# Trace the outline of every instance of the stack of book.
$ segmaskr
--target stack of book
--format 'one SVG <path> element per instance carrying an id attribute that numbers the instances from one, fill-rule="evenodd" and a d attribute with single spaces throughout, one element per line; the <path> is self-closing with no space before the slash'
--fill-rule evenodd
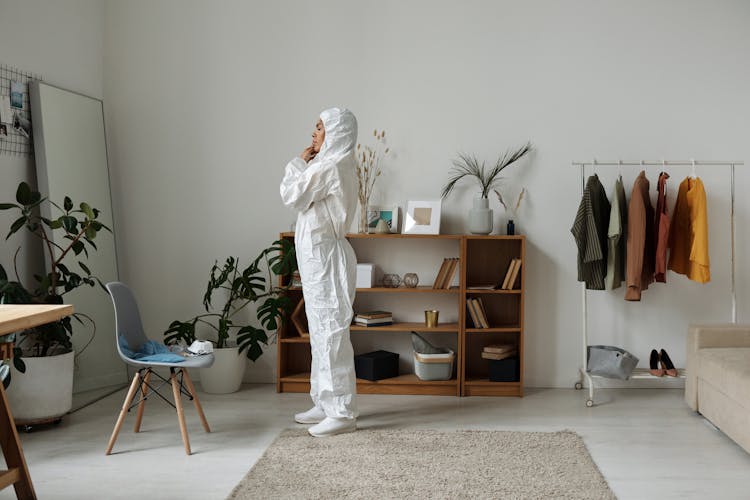
<path id="1" fill-rule="evenodd" d="M 516 284 L 518 280 L 520 274 L 520 270 L 522 265 L 522 260 L 519 258 L 513 258 L 510 263 L 506 272 L 505 278 L 502 283 L 497 283 L 496 289 L 511 290 L 516 288 Z"/>
<path id="2" fill-rule="evenodd" d="M 372 327 L 370 326 L 383 326 L 392 325 L 393 322 L 392 313 L 387 311 L 369 311 L 365 312 L 356 313 L 354 317 L 354 323 L 357 325 Z"/>
<path id="3" fill-rule="evenodd" d="M 498 344 L 496 345 L 489 345 L 484 347 L 480 357 L 491 360 L 500 360 L 517 356 L 518 352 L 517 347 L 512 344 Z"/>
<path id="4" fill-rule="evenodd" d="M 449 289 L 459 264 L 459 258 L 445 258 L 436 277 L 433 285 L 433 289 Z"/>
<path id="5" fill-rule="evenodd" d="M 477 297 L 472 297 L 467 299 L 467 307 L 471 318 L 475 328 L 489 328 L 486 312 L 481 298 Z"/>

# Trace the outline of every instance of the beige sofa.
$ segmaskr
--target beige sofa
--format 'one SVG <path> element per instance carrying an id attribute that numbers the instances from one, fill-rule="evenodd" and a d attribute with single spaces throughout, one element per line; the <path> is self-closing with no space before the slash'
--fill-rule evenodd
<path id="1" fill-rule="evenodd" d="M 750 453 L 750 325 L 690 325 L 689 330 L 687 352 L 685 399 L 689 406 L 700 413 Z"/>

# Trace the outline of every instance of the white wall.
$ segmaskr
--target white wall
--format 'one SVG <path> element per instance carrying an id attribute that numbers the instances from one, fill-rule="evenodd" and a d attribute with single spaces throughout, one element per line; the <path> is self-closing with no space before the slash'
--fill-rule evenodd
<path id="1" fill-rule="evenodd" d="M 0 62 L 41 76 L 44 82 L 101 99 L 103 91 L 103 53 L 104 3 L 100 0 L 62 0 L 58 1 L 32 0 L 0 0 Z M 35 245 L 32 237 L 20 232 L 6 241 L 5 236 L 12 220 L 9 212 L 0 212 L 0 263 L 7 269 L 12 269 L 13 255 L 19 245 L 23 247 L 19 260 L 19 269 L 22 279 L 31 281 L 33 273 L 43 272 L 41 247 Z M 17 186 L 23 180 L 36 187 L 35 159 L 30 158 L 0 154 L 0 201 L 14 201 Z M 122 382 L 124 375 L 120 373 L 113 377 L 109 374 L 87 372 L 76 377 L 76 390 L 84 390 L 103 383 L 109 384 Z M 100 330 L 98 339 L 84 355 L 95 357 L 98 343 L 109 333 Z M 74 336 L 74 345 L 81 345 L 88 340 L 88 333 Z M 112 343 L 105 345 L 111 351 Z"/>
<path id="2" fill-rule="evenodd" d="M 346 105 L 358 115 L 363 141 L 373 128 L 386 128 L 392 152 L 373 201 L 405 205 L 407 199 L 437 198 L 455 152 L 466 151 L 491 161 L 507 148 L 531 139 L 538 149 L 529 164 L 511 171 L 513 183 L 529 189 L 517 226 L 528 237 L 526 379 L 531 386 L 570 386 L 577 377 L 580 346 L 580 292 L 575 277 L 575 249 L 569 230 L 579 199 L 579 177 L 570 160 L 592 158 L 663 158 L 750 159 L 748 120 L 750 109 L 747 23 L 750 5 L 744 1 L 578 2 L 333 1 L 221 2 L 139 0 L 106 3 L 104 88 L 122 277 L 136 289 L 149 335 L 158 339 L 169 321 L 198 313 L 207 271 L 214 259 L 233 254 L 250 259 L 291 224 L 294 216 L 281 205 L 277 190 L 284 164 L 307 145 L 317 113 L 329 105 Z M 715 280 L 703 287 L 670 274 L 668 284 L 648 291 L 641 304 L 626 304 L 619 293 L 591 297 L 592 325 L 597 329 L 596 343 L 620 343 L 645 360 L 651 348 L 665 347 L 679 365 L 683 363 L 687 322 L 728 320 L 728 177 L 725 171 L 699 169 L 708 189 Z M 748 321 L 748 202 L 741 196 L 750 181 L 745 169 L 738 169 L 737 242 L 740 320 Z M 444 232 L 463 232 L 474 189 L 466 187 L 444 202 Z M 275 364 L 273 348 L 251 369 L 251 380 L 272 380 Z M 671 196 L 687 171 L 674 169 Z M 493 198 L 497 227 L 507 219 Z M 629 185 L 638 171 L 629 169 L 622 173 Z M 615 171 L 602 174 L 609 190 Z M 659 169 L 649 170 L 653 186 Z"/>

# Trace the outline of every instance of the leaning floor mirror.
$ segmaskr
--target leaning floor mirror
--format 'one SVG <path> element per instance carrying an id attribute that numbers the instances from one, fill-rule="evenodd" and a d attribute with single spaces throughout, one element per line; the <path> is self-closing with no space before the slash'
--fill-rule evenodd
<path id="1" fill-rule="evenodd" d="M 70 269 L 79 269 L 78 260 L 83 260 L 92 273 L 104 283 L 118 280 L 118 275 L 113 218 L 102 101 L 37 81 L 29 84 L 38 186 L 40 192 L 54 202 L 61 204 L 67 195 L 77 204 L 83 201 L 100 211 L 99 220 L 113 231 L 100 231 L 95 240 L 96 250 L 90 251 L 87 260 L 66 256 L 66 263 Z M 117 355 L 115 345 L 115 323 L 112 302 L 104 290 L 98 286 L 81 286 L 65 295 L 64 302 L 73 304 L 76 311 L 91 316 L 96 326 L 94 337 L 90 327 L 73 321 L 73 347 L 77 354 L 74 382 L 76 406 L 95 400 L 108 390 L 127 382 L 126 368 Z M 56 218 L 61 214 L 51 214 Z"/>

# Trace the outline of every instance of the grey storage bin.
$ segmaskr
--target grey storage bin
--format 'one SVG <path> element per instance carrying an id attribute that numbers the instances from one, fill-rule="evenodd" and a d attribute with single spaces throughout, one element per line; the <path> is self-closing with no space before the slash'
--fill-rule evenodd
<path id="1" fill-rule="evenodd" d="M 453 367 L 455 358 L 455 354 L 449 350 L 449 352 L 444 354 L 436 354 L 426 355 L 414 352 L 414 365 L 415 373 L 420 380 L 451 380 L 453 373 Z"/>
<path id="2" fill-rule="evenodd" d="M 602 345 L 593 345 L 588 347 L 588 354 L 587 371 L 592 375 L 623 380 L 627 380 L 638 363 L 639 359 L 627 351 L 619 347 Z"/>

